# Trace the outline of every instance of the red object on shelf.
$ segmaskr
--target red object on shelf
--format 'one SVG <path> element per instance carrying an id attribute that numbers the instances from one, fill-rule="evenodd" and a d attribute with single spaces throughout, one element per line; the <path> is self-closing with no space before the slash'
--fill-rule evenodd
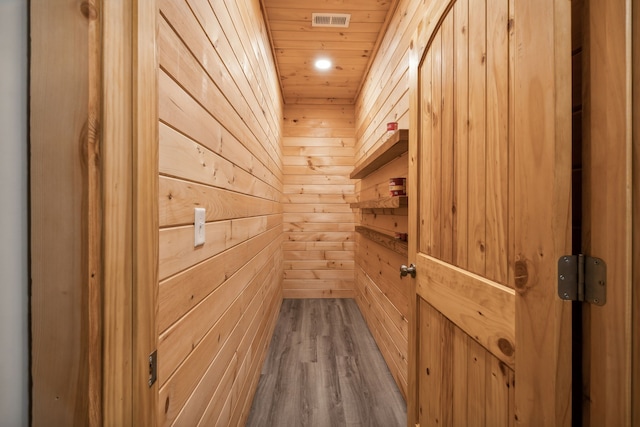
<path id="1" fill-rule="evenodd" d="M 389 183 L 389 190 L 391 196 L 402 196 L 406 195 L 406 178 L 390 178 Z"/>

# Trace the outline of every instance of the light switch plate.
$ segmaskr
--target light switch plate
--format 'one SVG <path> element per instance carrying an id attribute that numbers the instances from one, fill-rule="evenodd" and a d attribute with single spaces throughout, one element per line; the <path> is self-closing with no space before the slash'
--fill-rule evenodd
<path id="1" fill-rule="evenodd" d="M 205 208 L 195 208 L 194 233 L 194 247 L 200 246 L 205 243 L 205 229 L 206 213 Z"/>

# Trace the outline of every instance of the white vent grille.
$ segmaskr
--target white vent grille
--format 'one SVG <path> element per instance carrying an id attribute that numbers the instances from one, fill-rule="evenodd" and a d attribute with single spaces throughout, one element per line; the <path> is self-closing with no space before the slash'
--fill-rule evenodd
<path id="1" fill-rule="evenodd" d="M 346 28 L 349 26 L 350 18 L 351 14 L 321 13 L 312 13 L 312 27 L 335 27 Z"/>

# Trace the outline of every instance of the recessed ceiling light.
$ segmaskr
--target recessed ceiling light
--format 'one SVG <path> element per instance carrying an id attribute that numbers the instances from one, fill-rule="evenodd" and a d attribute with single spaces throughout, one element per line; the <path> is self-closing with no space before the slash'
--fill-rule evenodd
<path id="1" fill-rule="evenodd" d="M 329 69 L 332 65 L 331 61 L 327 59 L 319 59 L 315 61 L 315 66 L 317 69 L 324 70 Z"/>

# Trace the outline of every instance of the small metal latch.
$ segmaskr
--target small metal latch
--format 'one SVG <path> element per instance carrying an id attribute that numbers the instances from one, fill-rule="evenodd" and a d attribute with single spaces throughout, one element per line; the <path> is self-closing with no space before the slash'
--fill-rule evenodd
<path id="1" fill-rule="evenodd" d="M 562 256 L 558 261 L 558 294 L 560 298 L 564 300 L 583 301 L 601 306 L 606 303 L 606 263 L 601 259 L 580 254 L 571 256 Z"/>
<path id="2" fill-rule="evenodd" d="M 148 384 L 150 388 L 156 381 L 157 377 L 157 350 L 154 350 L 149 356 L 149 375 Z"/>

